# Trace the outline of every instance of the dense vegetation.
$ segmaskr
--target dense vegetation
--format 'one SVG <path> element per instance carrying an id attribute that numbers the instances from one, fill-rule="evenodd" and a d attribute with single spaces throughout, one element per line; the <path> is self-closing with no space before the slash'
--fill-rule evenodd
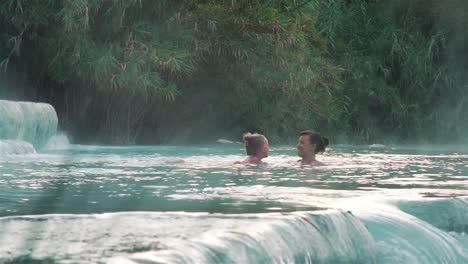
<path id="1" fill-rule="evenodd" d="M 3 98 L 46 101 L 54 105 L 58 112 L 61 127 L 77 141 L 112 143 L 159 143 L 210 140 L 218 137 L 239 138 L 243 131 L 260 131 L 276 142 L 295 138 L 299 130 L 315 127 L 337 139 L 374 143 L 390 141 L 438 140 L 442 142 L 464 139 L 468 112 L 467 80 L 468 46 L 465 39 L 468 34 L 467 2 L 463 0 L 394 0 L 390 1 L 366 0 L 113 0 L 3 0 L 0 4 L 0 65 L 5 77 L 29 81 L 25 85 L 9 82 L 0 92 Z"/>

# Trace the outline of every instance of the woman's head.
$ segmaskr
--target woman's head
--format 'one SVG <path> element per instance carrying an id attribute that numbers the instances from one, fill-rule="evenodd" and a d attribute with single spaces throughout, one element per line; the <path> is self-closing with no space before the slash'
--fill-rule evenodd
<path id="1" fill-rule="evenodd" d="M 247 154 L 247 155 L 252 156 L 256 156 L 262 158 L 266 157 L 268 156 L 269 148 L 268 140 L 267 139 L 264 135 L 256 133 L 252 134 L 251 133 L 247 133 L 243 135 L 243 138 Z"/>
<path id="2" fill-rule="evenodd" d="M 297 146 L 298 152 L 299 157 L 304 157 L 308 156 L 312 154 L 316 154 L 322 152 L 324 152 L 329 143 L 329 140 L 325 137 L 321 136 L 320 133 L 316 132 L 313 130 L 307 130 L 302 132 L 301 131 L 299 141 Z"/>

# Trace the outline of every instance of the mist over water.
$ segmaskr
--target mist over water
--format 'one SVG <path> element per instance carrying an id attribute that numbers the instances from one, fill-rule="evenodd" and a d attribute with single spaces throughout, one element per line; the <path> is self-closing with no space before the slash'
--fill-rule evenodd
<path id="1" fill-rule="evenodd" d="M 467 228 L 468 150 L 449 148 L 376 147 L 343 145 L 335 146 L 319 158 L 326 166 L 300 166 L 293 146 L 273 146 L 265 164 L 249 166 L 232 164 L 245 157 L 242 145 L 224 144 L 200 146 L 143 146 L 119 147 L 69 145 L 65 148 L 45 149 L 38 154 L 12 155 L 0 157 L 0 230 L 0 259 L 5 260 L 30 260 L 51 259 L 59 263 L 85 263 L 102 261 L 113 263 L 227 263 L 309 263 L 463 263 L 468 255 Z"/>

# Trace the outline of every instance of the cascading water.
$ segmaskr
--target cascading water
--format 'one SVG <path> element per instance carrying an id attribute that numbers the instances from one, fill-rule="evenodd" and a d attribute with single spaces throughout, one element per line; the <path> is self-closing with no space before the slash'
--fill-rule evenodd
<path id="1" fill-rule="evenodd" d="M 54 108 L 50 104 L 27 102 L 19 102 L 0 100 L 0 154 L 11 154 L 34 153 L 35 151 L 28 143 L 38 149 L 42 148 L 57 131 L 58 118 Z"/>
<path id="2" fill-rule="evenodd" d="M 218 220 L 214 224 L 214 228 L 198 236 L 187 241 L 175 241 L 166 245 L 168 249 L 136 254 L 128 258 L 117 258 L 110 261 L 110 263 L 339 263 L 375 263 L 375 244 L 365 226 L 355 217 L 350 213 L 331 210 L 331 211 L 293 213 L 289 215 L 281 215 L 275 214 L 244 216 L 229 216 L 207 217 L 207 221 Z M 227 229 L 223 221 L 232 224 Z"/>
<path id="3" fill-rule="evenodd" d="M 438 228 L 431 223 L 423 220 L 429 218 L 434 219 L 438 219 L 441 212 L 437 210 L 440 201 L 434 200 L 429 201 L 404 201 L 399 202 L 400 206 L 407 207 L 417 208 L 421 206 L 427 210 L 421 215 L 419 211 L 414 214 L 404 212 L 394 206 L 388 205 L 379 205 L 370 210 L 368 208 L 364 211 L 357 210 L 357 216 L 364 222 L 376 243 L 377 255 L 377 263 L 413 263 L 417 264 L 458 263 L 467 263 L 468 259 L 468 244 L 458 239 L 457 236 L 464 236 L 464 232 L 458 233 L 451 233 Z M 451 215 L 462 213 L 466 214 L 468 208 L 458 208 L 452 207 L 445 210 Z M 449 221 L 453 221 L 455 225 L 464 225 L 468 220 L 468 218 L 461 219 L 454 218 Z M 456 204 L 459 202 L 455 199 L 444 199 L 442 203 L 451 204 Z"/>
<path id="4" fill-rule="evenodd" d="M 407 213 L 417 217 L 434 226 L 442 230 L 450 232 L 468 233 L 468 202 L 457 198 L 451 199 L 436 199 L 429 202 L 402 202 L 398 204 L 399 209 Z"/>
<path id="5" fill-rule="evenodd" d="M 314 167 L 299 165 L 293 146 L 273 147 L 267 164 L 251 166 L 233 165 L 234 161 L 243 159 L 244 147 L 235 143 L 212 146 L 94 146 L 70 145 L 64 135 L 55 135 L 38 153 L 31 155 L 7 155 L 0 160 L 0 263 L 271 263 L 389 263 L 445 263 L 466 264 L 468 257 L 468 156 L 465 149 L 415 150 L 385 147 L 338 146 L 321 157 L 326 165 Z M 12 149 L 35 149 L 29 142 L 8 139 L 1 142 Z"/>
<path id="6" fill-rule="evenodd" d="M 356 218 L 348 213 L 332 210 L 328 212 L 296 213 L 285 215 L 275 213 L 267 214 L 232 215 L 189 213 L 154 213 L 148 212 L 95 215 L 59 215 L 15 217 L 0 218 L 0 227 L 16 231 L 1 238 L 14 242 L 4 244 L 0 251 L 0 255 L 7 255 L 10 251 L 17 255 L 27 255 L 29 251 L 34 258 L 43 258 L 58 253 L 58 257 L 67 259 L 71 263 L 80 263 L 80 257 L 86 256 L 90 263 L 100 259 L 99 255 L 108 250 L 127 253 L 148 251 L 144 253 L 131 254 L 127 257 L 118 257 L 107 260 L 111 263 L 331 263 L 375 263 L 375 244 L 363 224 Z M 21 236 L 27 239 L 26 243 L 19 242 L 14 236 Z M 93 244 L 96 240 L 100 245 Z"/>
<path id="7" fill-rule="evenodd" d="M 36 151 L 33 145 L 30 143 L 24 141 L 18 140 L 4 140 L 0 139 L 0 155 L 18 154 L 35 153 Z"/>

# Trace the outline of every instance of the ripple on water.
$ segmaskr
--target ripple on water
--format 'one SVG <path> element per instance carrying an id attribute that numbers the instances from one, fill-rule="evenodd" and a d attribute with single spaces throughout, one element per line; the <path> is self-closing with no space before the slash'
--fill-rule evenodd
<path id="1" fill-rule="evenodd" d="M 191 238 L 219 227 L 230 231 L 234 227 L 249 226 L 270 221 L 272 216 L 281 217 L 294 213 L 322 211 L 326 208 L 351 211 L 362 219 L 366 219 L 363 212 L 375 214 L 381 206 L 402 201 L 398 208 L 406 214 L 406 221 L 421 221 L 442 230 L 466 245 L 466 215 L 457 212 L 468 212 L 467 208 L 452 202 L 441 202 L 455 196 L 462 201 L 468 196 L 468 155 L 447 151 L 440 155 L 434 152 L 390 147 L 371 149 L 367 147 L 337 146 L 320 158 L 326 166 L 301 166 L 292 147 L 272 147 L 272 155 L 266 159 L 267 164 L 246 166 L 232 164 L 244 158 L 243 149 L 239 147 L 100 147 L 70 145 L 67 149 L 49 150 L 45 153 L 4 158 L 0 162 L 0 230 L 6 230 L 0 237 L 0 257 L 8 256 L 10 261 L 46 261 L 63 260 L 70 256 L 87 256 L 91 259 L 105 258 L 121 254 L 165 250 L 178 243 L 185 243 Z M 17 217 L 12 216 L 38 214 L 47 216 Z M 118 214 L 102 214 L 122 211 L 135 213 Z M 396 225 L 400 225 L 399 219 L 389 219 Z M 391 242 L 379 241 L 377 246 Z M 433 197 L 444 197 L 440 202 Z M 397 246 L 391 250 L 399 251 Z"/>

